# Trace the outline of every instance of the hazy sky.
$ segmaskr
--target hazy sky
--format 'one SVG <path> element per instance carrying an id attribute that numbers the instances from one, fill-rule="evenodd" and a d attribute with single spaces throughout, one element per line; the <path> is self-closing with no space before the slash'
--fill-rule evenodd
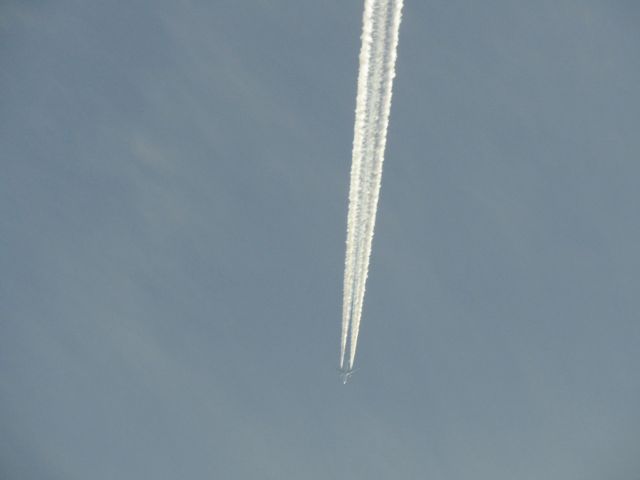
<path id="1" fill-rule="evenodd" d="M 0 477 L 10 479 L 350 479 L 627 480 L 640 473 L 640 218 L 640 89 L 640 5 L 631 1 L 406 0 L 378 220 L 353 382 L 344 387 L 337 374 L 346 217 L 362 1 L 188 0 L 79 1 L 6 0 L 0 4 Z"/>

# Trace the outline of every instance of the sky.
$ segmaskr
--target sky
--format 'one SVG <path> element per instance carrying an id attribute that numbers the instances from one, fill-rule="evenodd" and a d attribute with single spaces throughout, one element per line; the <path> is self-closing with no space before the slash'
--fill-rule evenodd
<path id="1" fill-rule="evenodd" d="M 487 479 L 631 479 L 640 473 L 640 280 L 639 164 L 640 80 L 640 6 L 632 1 L 405 1 L 380 203 L 354 376 L 346 387 L 337 376 L 348 189 L 362 11 L 362 1 L 133 0 L 128 2 L 5 0 L 0 9 L 0 477 L 42 480 L 172 478 L 279 479 L 370 478 Z"/>

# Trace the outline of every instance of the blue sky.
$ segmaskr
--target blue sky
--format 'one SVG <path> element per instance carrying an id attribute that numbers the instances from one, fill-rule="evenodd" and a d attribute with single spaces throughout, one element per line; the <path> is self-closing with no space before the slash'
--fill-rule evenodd
<path id="1" fill-rule="evenodd" d="M 406 1 L 377 227 L 353 383 L 343 387 L 337 373 L 346 215 L 362 2 L 213 1 L 53 2 L 4 2 L 0 10 L 0 366 L 0 472 L 8 478 L 41 479 L 234 478 L 627 479 L 640 471 L 639 245 L 640 107 L 640 8 L 633 2 L 559 1 Z"/>

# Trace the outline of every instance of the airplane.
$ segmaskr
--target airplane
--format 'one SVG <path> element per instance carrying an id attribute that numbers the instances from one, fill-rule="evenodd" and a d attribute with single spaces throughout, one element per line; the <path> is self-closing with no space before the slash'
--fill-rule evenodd
<path id="1" fill-rule="evenodd" d="M 356 370 L 351 368 L 341 368 L 343 369 L 339 369 L 341 379 L 343 383 L 343 384 L 347 384 L 349 380 L 353 374 Z"/>

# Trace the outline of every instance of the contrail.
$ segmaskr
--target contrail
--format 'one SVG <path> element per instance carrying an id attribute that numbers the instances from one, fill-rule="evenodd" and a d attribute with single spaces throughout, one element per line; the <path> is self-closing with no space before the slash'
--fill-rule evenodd
<path id="1" fill-rule="evenodd" d="M 359 71 L 349 203 L 345 265 L 340 367 L 344 368 L 347 340 L 349 344 L 348 369 L 353 369 L 361 317 L 378 201 L 391 100 L 393 77 L 394 79 L 399 27 L 403 0 L 366 0 L 364 8 L 362 42 Z"/>
<path id="2" fill-rule="evenodd" d="M 369 65 L 371 58 L 371 47 L 373 31 L 373 1 L 366 0 L 363 15 L 363 31 L 361 36 L 362 44 L 359 59 L 360 67 L 359 69 L 354 132 L 349 200 L 345 264 L 343 302 L 340 362 L 340 369 L 343 369 L 352 304 L 353 292 L 355 250 L 356 246 L 356 229 L 358 213 L 360 182 L 360 173 L 362 161 L 361 155 L 366 123 L 367 106 L 369 95 Z"/>
<path id="3" fill-rule="evenodd" d="M 345 353 L 346 344 L 352 316 L 356 283 L 356 272 L 360 270 L 358 262 L 362 233 L 362 216 L 365 205 L 363 195 L 367 188 L 366 172 L 371 169 L 368 164 L 371 157 L 367 155 L 367 144 L 371 134 L 372 114 L 375 110 L 373 103 L 376 96 L 372 94 L 380 74 L 379 62 L 376 61 L 380 47 L 380 2 L 367 0 L 364 7 L 362 42 L 356 106 L 352 160 L 347 235 L 343 308 L 343 321 L 340 368 L 344 368 Z"/>
<path id="4" fill-rule="evenodd" d="M 383 66 L 379 56 L 384 44 L 384 35 L 379 35 L 385 17 L 388 1 L 366 0 L 363 17 L 362 47 L 360 54 L 360 65 L 356 106 L 356 123 L 354 129 L 354 137 L 352 159 L 349 211 L 348 216 L 347 252 L 345 258 L 345 282 L 343 304 L 343 319 L 341 343 L 340 369 L 344 368 L 345 351 L 353 308 L 356 283 L 356 273 L 359 269 L 360 250 L 364 224 L 363 217 L 366 212 L 366 194 L 369 190 L 367 172 L 371 170 L 372 156 L 368 145 L 372 136 L 374 124 L 373 114 L 377 114 L 380 97 L 374 90 L 379 85 Z"/>
<path id="5" fill-rule="evenodd" d="M 385 19 L 384 31 L 385 47 L 377 60 L 384 62 L 383 75 L 377 95 L 381 95 L 382 99 L 378 103 L 380 109 L 379 114 L 375 116 L 375 123 L 369 145 L 368 155 L 372 155 L 371 169 L 366 173 L 370 183 L 368 187 L 366 209 L 363 214 L 365 234 L 360 239 L 360 257 L 358 261 L 360 270 L 356 272 L 357 284 L 355 295 L 355 303 L 351 320 L 349 367 L 352 369 L 354 364 L 366 285 L 379 195 L 391 102 L 393 80 L 395 76 L 395 68 L 399 28 L 401 18 L 402 0 L 390 0 L 388 15 Z"/>

